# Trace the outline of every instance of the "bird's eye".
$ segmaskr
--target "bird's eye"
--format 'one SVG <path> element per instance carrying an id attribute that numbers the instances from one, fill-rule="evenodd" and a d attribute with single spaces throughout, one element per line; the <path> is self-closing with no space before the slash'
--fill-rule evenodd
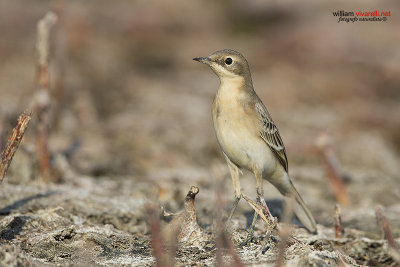
<path id="1" fill-rule="evenodd" d="M 225 59 L 226 66 L 227 65 L 231 65 L 233 61 L 232 58 L 229 57 Z"/>

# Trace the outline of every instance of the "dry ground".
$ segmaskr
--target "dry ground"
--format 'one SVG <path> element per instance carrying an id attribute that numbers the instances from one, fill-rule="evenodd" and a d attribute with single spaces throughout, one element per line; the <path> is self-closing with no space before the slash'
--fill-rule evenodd
<path id="1" fill-rule="evenodd" d="M 51 8 L 61 16 L 53 35 L 51 134 L 49 141 L 53 165 L 62 182 L 48 185 L 39 183 L 35 157 L 35 118 L 31 123 L 6 179 L 0 186 L 0 265 L 14 266 L 151 265 L 153 261 L 146 212 L 147 203 L 155 194 L 159 202 L 167 211 L 176 212 L 183 208 L 183 199 L 191 185 L 201 188 L 195 202 L 199 224 L 208 235 L 214 231 L 215 183 L 211 169 L 216 165 L 224 170 L 223 196 L 227 211 L 234 198 L 231 182 L 212 129 L 210 108 L 219 81 L 209 69 L 192 61 L 194 56 L 204 56 L 220 48 L 232 48 L 243 52 L 249 61 L 256 90 L 278 125 L 287 149 L 290 172 L 296 185 L 318 222 L 319 235 L 311 235 L 296 227 L 294 234 L 303 244 L 289 247 L 286 256 L 288 266 L 339 266 L 344 262 L 349 265 L 396 266 L 374 216 L 374 206 L 383 206 L 395 238 L 400 238 L 400 82 L 399 17 L 393 16 L 385 23 L 338 23 L 331 13 L 336 10 L 381 9 L 399 13 L 400 7 L 396 1 L 328 4 L 315 1 L 300 3 L 294 1 L 263 3 L 257 1 L 222 3 L 179 1 L 149 1 L 90 2 L 39 1 L 28 9 L 23 1 L 0 1 L 0 122 L 0 131 L 8 135 L 19 114 L 29 105 L 34 91 L 35 69 L 35 23 Z M 334 140 L 334 148 L 346 178 L 345 185 L 351 203 L 341 208 L 345 235 L 341 240 L 334 237 L 332 216 L 336 200 L 314 141 L 326 129 Z M 236 249 L 246 265 L 274 265 L 279 236 L 265 237 L 265 224 L 259 220 L 253 244 Z M 215 258 L 215 247 L 212 240 L 202 247 L 182 245 L 177 252 L 177 263 L 181 265 L 212 265 Z M 233 239 L 236 245 L 243 239 L 253 210 L 242 200 L 233 220 Z M 265 184 L 265 195 L 273 214 L 281 218 L 283 200 L 272 186 Z M 255 199 L 255 179 L 246 172 L 241 180 L 244 193 Z"/>

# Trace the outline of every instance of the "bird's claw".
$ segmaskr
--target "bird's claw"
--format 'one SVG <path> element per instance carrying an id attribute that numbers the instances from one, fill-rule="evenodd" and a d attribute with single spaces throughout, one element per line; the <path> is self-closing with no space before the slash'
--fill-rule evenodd
<path id="1" fill-rule="evenodd" d="M 249 245 L 253 240 L 254 234 L 254 229 L 250 229 L 246 238 L 239 246 L 242 247 Z"/>

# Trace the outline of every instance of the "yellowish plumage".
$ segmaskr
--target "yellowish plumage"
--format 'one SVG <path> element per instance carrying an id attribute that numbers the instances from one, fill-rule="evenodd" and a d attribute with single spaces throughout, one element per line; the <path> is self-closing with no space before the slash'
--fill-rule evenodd
<path id="1" fill-rule="evenodd" d="M 310 232 L 316 232 L 316 223 L 301 197 L 293 185 L 288 175 L 288 163 L 284 145 L 278 130 L 266 108 L 254 91 L 249 67 L 245 58 L 238 52 L 231 50 L 222 50 L 214 53 L 208 57 L 195 59 L 210 66 L 220 79 L 220 86 L 213 103 L 212 114 L 215 132 L 218 142 L 230 168 L 236 199 L 239 200 L 241 196 L 241 191 L 239 179 L 239 169 L 246 169 L 253 172 L 257 181 L 257 192 L 263 193 L 261 180 L 265 179 L 272 183 L 283 195 L 294 198 L 296 202 L 294 210 L 300 220 Z M 233 213 L 233 209 L 230 218 Z"/>

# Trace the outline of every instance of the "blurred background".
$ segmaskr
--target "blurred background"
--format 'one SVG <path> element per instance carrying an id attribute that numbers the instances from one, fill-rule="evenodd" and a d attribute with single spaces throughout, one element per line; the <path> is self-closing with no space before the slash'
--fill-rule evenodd
<path id="1" fill-rule="evenodd" d="M 73 172 L 89 176 L 156 182 L 165 193 L 159 196 L 164 205 L 171 196 L 178 195 L 180 199 L 192 184 L 199 185 L 200 190 L 212 190 L 211 165 L 219 164 L 226 169 L 225 196 L 229 204 L 233 199 L 233 188 L 212 128 L 211 104 L 219 84 L 217 77 L 205 66 L 193 61 L 194 57 L 207 55 L 219 49 L 228 48 L 240 51 L 248 60 L 252 71 L 255 90 L 268 108 L 279 128 L 287 149 L 290 171 L 296 185 L 320 223 L 330 223 L 336 200 L 327 180 L 320 153 L 316 147 L 316 138 L 326 130 L 333 139 L 333 148 L 339 159 L 349 197 L 348 214 L 343 220 L 349 222 L 354 211 L 380 204 L 399 212 L 400 190 L 400 48 L 399 20 L 400 1 L 337 1 L 333 2 L 307 1 L 188 1 L 184 0 L 144 1 L 37 1 L 29 6 L 26 1 L 0 1 L 0 115 L 5 135 L 9 134 L 19 114 L 30 104 L 35 90 L 36 70 L 36 23 L 50 9 L 60 17 L 52 38 L 51 81 L 52 106 L 51 110 L 50 149 L 53 155 L 64 154 Z M 10 183 L 36 179 L 36 168 L 22 168 L 28 163 L 23 154 L 35 149 L 35 118 L 25 136 L 21 150 L 17 154 L 7 178 Z M 385 22 L 341 22 L 331 13 L 339 10 L 350 11 L 391 11 L 392 16 Z M 247 195 L 255 196 L 254 178 L 245 172 L 242 185 Z M 267 199 L 279 198 L 279 193 L 269 185 L 264 185 Z M 199 198 L 206 206 L 202 210 L 210 209 L 210 195 L 199 193 Z M 251 208 L 241 202 L 241 210 L 251 213 Z M 375 219 L 371 208 L 371 221 Z M 212 219 L 199 218 L 208 222 Z"/>

